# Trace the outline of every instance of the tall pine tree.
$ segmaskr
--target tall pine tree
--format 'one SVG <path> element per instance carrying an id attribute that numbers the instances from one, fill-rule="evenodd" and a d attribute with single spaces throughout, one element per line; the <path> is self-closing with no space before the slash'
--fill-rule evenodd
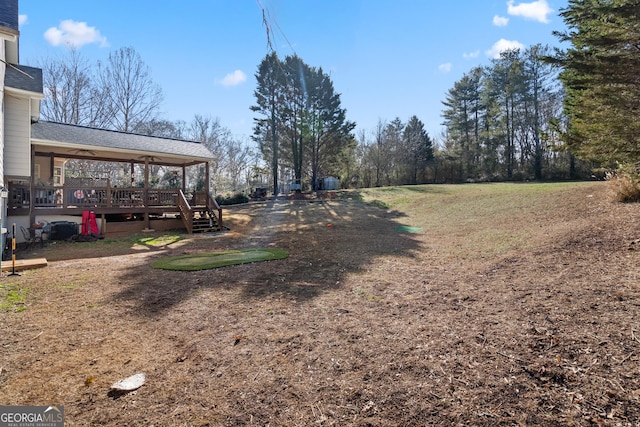
<path id="1" fill-rule="evenodd" d="M 570 149 L 580 157 L 601 162 L 616 162 L 633 165 L 637 169 L 640 165 L 640 80 L 637 73 L 640 68 L 640 0 L 569 0 L 568 7 L 562 10 L 561 14 L 569 30 L 558 34 L 560 40 L 571 44 L 570 48 L 557 54 L 553 61 L 563 67 L 559 77 L 565 86 L 566 94 L 564 108 L 569 120 L 564 139 Z"/>
<path id="2" fill-rule="evenodd" d="M 251 107 L 252 111 L 258 113 L 262 116 L 254 119 L 254 134 L 252 138 L 257 142 L 262 153 L 271 166 L 273 185 L 273 193 L 277 195 L 278 189 L 279 157 L 278 124 L 280 120 L 282 100 L 283 96 L 282 91 L 284 77 L 283 76 L 281 63 L 276 53 L 274 52 L 265 56 L 260 64 L 256 75 L 257 83 L 257 88 L 254 93 L 256 100 L 256 105 Z"/>

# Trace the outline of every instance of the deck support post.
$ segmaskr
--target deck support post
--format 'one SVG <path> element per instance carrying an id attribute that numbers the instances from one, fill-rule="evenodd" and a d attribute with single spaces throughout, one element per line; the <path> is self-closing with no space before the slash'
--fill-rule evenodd
<path id="1" fill-rule="evenodd" d="M 205 162 L 205 190 L 207 197 L 210 195 L 210 166 L 209 162 Z"/>
<path id="2" fill-rule="evenodd" d="M 149 202 L 149 156 L 145 156 L 144 171 L 144 197 L 143 197 L 145 209 L 144 212 L 144 219 L 147 229 L 150 229 Z"/>
<path id="3" fill-rule="evenodd" d="M 182 192 L 185 193 L 186 193 L 186 168 L 183 164 L 182 169 Z"/>

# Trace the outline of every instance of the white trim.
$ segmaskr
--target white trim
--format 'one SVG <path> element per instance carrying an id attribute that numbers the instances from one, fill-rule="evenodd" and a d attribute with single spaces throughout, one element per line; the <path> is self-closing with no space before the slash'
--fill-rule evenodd
<path id="1" fill-rule="evenodd" d="M 3 26 L 1 30 L 0 31 L 0 39 L 6 40 L 12 42 L 16 42 L 18 37 L 19 32 L 15 30 Z"/>
<path id="2" fill-rule="evenodd" d="M 13 88 L 8 86 L 5 86 L 4 88 L 6 92 L 10 93 L 13 95 L 17 95 L 20 97 L 26 98 L 37 99 L 41 100 L 45 98 L 44 94 L 39 92 L 28 91 L 26 90 Z"/>

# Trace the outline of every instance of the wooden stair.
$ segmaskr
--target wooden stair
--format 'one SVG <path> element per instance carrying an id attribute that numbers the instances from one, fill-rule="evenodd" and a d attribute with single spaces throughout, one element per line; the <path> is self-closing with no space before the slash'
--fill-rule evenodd
<path id="1" fill-rule="evenodd" d="M 194 207 L 195 213 L 192 218 L 192 233 L 197 233 L 216 232 L 221 230 L 217 217 L 210 212 L 206 207 Z"/>
<path id="2" fill-rule="evenodd" d="M 181 190 L 178 196 L 178 205 L 180 209 L 182 219 L 189 234 L 221 231 L 223 227 L 222 222 L 222 210 L 215 200 L 210 194 L 204 193 L 196 193 L 194 199 L 195 205 L 191 206 Z"/>

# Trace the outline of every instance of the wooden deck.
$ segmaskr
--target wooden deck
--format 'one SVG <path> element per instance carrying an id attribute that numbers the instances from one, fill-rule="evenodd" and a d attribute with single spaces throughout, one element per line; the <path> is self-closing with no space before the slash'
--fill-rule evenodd
<path id="1" fill-rule="evenodd" d="M 10 195 L 8 205 L 8 216 L 29 216 L 29 222 L 33 225 L 38 217 L 69 215 L 79 216 L 88 211 L 92 211 L 105 222 L 107 215 L 129 216 L 144 219 L 146 229 L 152 228 L 151 223 L 152 218 L 164 217 L 168 214 L 178 215 L 189 233 L 222 230 L 222 210 L 213 197 L 207 191 L 195 191 L 186 195 L 181 189 L 119 188 L 109 186 L 107 181 L 106 187 L 94 186 L 65 185 L 61 187 L 21 185 L 9 182 Z"/>

